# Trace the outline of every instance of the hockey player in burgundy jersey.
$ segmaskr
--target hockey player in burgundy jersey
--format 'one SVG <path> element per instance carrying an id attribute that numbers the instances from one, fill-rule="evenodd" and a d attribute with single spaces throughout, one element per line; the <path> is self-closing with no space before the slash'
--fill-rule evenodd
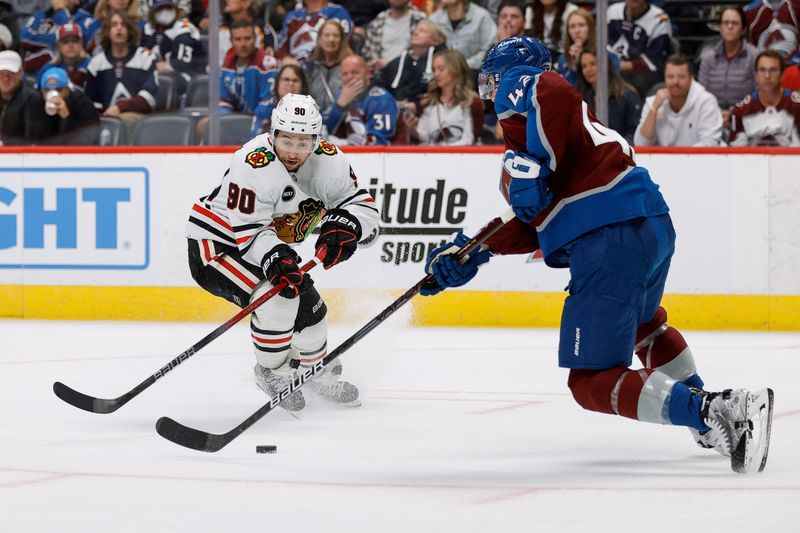
<path id="1" fill-rule="evenodd" d="M 513 37 L 500 42 L 484 57 L 479 78 L 480 96 L 493 99 L 506 144 L 500 189 L 517 216 L 486 242 L 486 248 L 459 263 L 451 255 L 466 238 L 463 234 L 431 253 L 425 268 L 435 276 L 437 285 L 421 291 L 427 295 L 467 283 L 493 254 L 529 253 L 540 248 L 549 267 L 570 268 L 571 279 L 562 315 L 558 365 L 570 369 L 568 384 L 576 401 L 584 408 L 643 421 L 689 427 L 698 443 L 731 456 L 731 465 L 736 472 L 760 471 L 766 465 L 773 397 L 770 388 L 754 393 L 741 389 L 715 393 L 704 392 L 691 352 L 681 334 L 667 323 L 667 313 L 660 303 L 676 239 L 665 201 L 645 169 L 636 165 L 632 148 L 618 133 L 600 124 L 578 94 L 558 75 L 550 70 L 550 54 L 540 41 L 526 37 Z M 629 369 L 634 351 L 645 368 Z"/>
<path id="2" fill-rule="evenodd" d="M 300 259 L 293 248 L 309 237 L 319 223 L 320 234 L 316 242 L 317 256 L 324 253 L 323 264 L 326 269 L 346 260 L 356 251 L 358 241 L 366 241 L 376 234 L 378 213 L 370 194 L 360 187 L 349 163 L 336 146 L 319 138 L 322 121 L 317 105 L 310 96 L 288 93 L 278 103 L 272 114 L 270 132 L 255 137 L 235 153 L 220 185 L 193 205 L 187 227 L 190 269 L 193 277 L 201 287 L 242 307 L 283 281 L 289 285 L 258 308 L 251 318 L 251 334 L 257 361 L 254 371 L 257 384 L 272 397 L 288 386 L 295 368 L 307 369 L 325 357 L 327 342 L 326 306 L 309 277 L 299 266 Z M 358 388 L 340 379 L 341 365 L 337 359 L 310 383 L 310 388 L 324 398 L 340 405 L 359 406 Z M 299 411 L 305 407 L 302 391 L 296 391 L 280 404 L 289 411 Z"/>

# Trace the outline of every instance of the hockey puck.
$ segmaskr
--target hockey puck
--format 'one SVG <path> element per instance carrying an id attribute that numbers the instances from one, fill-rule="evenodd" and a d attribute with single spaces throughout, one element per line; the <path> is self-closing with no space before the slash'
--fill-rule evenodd
<path id="1" fill-rule="evenodd" d="M 277 446 L 273 445 L 260 445 L 256 446 L 256 452 L 262 454 L 273 454 L 277 452 Z"/>

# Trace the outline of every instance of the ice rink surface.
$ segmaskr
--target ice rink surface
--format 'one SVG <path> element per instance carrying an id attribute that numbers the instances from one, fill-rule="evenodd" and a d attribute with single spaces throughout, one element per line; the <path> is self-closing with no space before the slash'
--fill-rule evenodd
<path id="1" fill-rule="evenodd" d="M 237 326 L 112 415 L 86 413 L 64 403 L 51 392 L 56 380 L 95 396 L 116 398 L 211 331 L 217 324 L 185 324 L 0 321 L 0 532 L 297 532 L 526 532 L 531 531 L 662 532 L 798 531 L 800 520 L 800 334 L 685 332 L 709 391 L 730 387 L 773 387 L 776 395 L 771 451 L 765 472 L 747 477 L 731 472 L 727 459 L 696 447 L 685 428 L 650 425 L 581 410 L 573 401 L 566 386 L 567 372 L 556 365 L 556 330 L 405 328 L 391 318 L 343 356 L 345 376 L 361 387 L 363 407 L 340 411 L 314 401 L 299 421 L 277 409 L 215 455 L 186 449 L 160 438 L 153 426 L 162 414 L 199 429 L 222 433 L 237 425 L 267 400 L 251 379 L 253 362 L 247 327 Z M 335 346 L 358 328 L 341 326 L 332 329 L 330 346 Z M 255 454 L 258 444 L 277 444 L 276 455 Z"/>

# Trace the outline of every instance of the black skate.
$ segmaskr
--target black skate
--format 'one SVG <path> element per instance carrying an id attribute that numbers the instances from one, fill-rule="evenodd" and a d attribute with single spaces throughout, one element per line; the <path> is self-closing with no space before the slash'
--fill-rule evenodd
<path id="1" fill-rule="evenodd" d="M 704 399 L 703 414 L 704 420 L 713 431 L 717 431 L 722 442 L 731 458 L 731 468 L 738 473 L 751 473 L 764 471 L 768 455 L 774 395 L 772 389 L 763 389 L 754 393 L 743 389 L 727 390 L 720 393 L 711 393 Z"/>
<path id="2" fill-rule="evenodd" d="M 276 395 L 290 385 L 290 378 L 258 364 L 254 366 L 254 373 L 256 382 L 261 389 L 273 399 Z M 278 405 L 293 414 L 305 409 L 305 400 L 302 394 L 302 391 L 296 390 Z"/>

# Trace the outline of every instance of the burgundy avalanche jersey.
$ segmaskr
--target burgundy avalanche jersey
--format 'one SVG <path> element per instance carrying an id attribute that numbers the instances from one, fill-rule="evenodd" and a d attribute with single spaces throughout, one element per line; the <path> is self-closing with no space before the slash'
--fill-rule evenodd
<path id="1" fill-rule="evenodd" d="M 744 6 L 744 10 L 749 28 L 749 37 L 751 42 L 760 50 L 771 48 L 776 50 L 786 57 L 792 56 L 798 49 L 798 32 L 800 28 L 800 0 L 786 0 L 775 2 L 773 7 L 770 2 L 763 0 L 756 0 Z"/>
<path id="2" fill-rule="evenodd" d="M 288 13 L 284 19 L 278 41 L 278 49 L 275 55 L 279 58 L 290 55 L 301 62 L 309 59 L 317 41 L 317 33 L 322 24 L 329 19 L 334 19 L 342 25 L 345 34 L 349 37 L 353 27 L 353 22 L 347 10 L 338 4 L 330 3 L 318 12 L 310 13 L 305 8 L 294 10 Z"/>
<path id="3" fill-rule="evenodd" d="M 800 146 L 800 94 L 791 92 L 787 88 L 777 106 L 765 107 L 758 97 L 758 91 L 748 96 L 734 107 L 731 115 L 729 143 L 732 146 Z"/>
<path id="4" fill-rule="evenodd" d="M 633 149 L 621 135 L 599 123 L 578 93 L 557 73 L 530 67 L 516 67 L 507 71 L 499 84 L 494 106 L 502 126 L 506 148 L 525 152 L 541 165 L 540 177 L 546 180 L 554 197 L 551 203 L 535 217 L 531 224 L 536 230 L 535 235 L 521 224 L 513 224 L 488 242 L 494 253 L 518 253 L 535 249 L 537 237 L 548 266 L 567 267 L 566 258 L 558 251 L 572 240 L 598 227 L 635 218 L 666 213 L 668 209 L 660 193 L 644 168 L 636 166 Z M 508 202 L 509 176 L 503 169 L 501 181 L 501 191 Z"/>

